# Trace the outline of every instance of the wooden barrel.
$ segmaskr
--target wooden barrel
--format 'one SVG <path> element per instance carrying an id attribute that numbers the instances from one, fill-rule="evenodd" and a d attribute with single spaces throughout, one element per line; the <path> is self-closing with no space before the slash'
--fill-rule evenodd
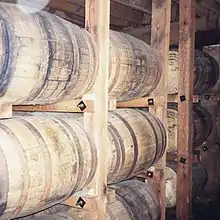
<path id="1" fill-rule="evenodd" d="M 212 130 L 213 126 L 213 122 L 211 114 L 203 107 L 198 104 L 193 104 L 193 127 L 194 131 L 193 142 L 193 147 L 195 148 L 202 144 L 208 137 L 210 134 Z M 170 104 L 169 103 L 167 112 L 168 128 L 168 143 L 167 152 L 171 152 L 175 153 L 177 150 L 177 131 L 178 115 L 177 108 L 176 104 Z"/>
<path id="2" fill-rule="evenodd" d="M 0 43 L 1 50 L 0 55 L 1 72 L 0 89 L 1 102 L 6 102 L 17 104 L 49 104 L 60 100 L 80 97 L 91 89 L 95 81 L 97 62 L 97 58 L 96 47 L 88 32 L 52 14 L 42 11 L 37 13 L 29 14 L 20 9 L 13 4 L 4 3 L 0 3 L 1 34 Z"/>
<path id="3" fill-rule="evenodd" d="M 218 69 L 220 66 L 219 67 L 220 63 L 220 52 L 219 54 L 220 45 L 218 44 L 216 45 L 211 45 L 205 46 L 203 47 L 203 51 L 205 52 L 214 58 L 218 63 Z M 217 82 L 213 88 L 211 89 L 210 93 L 215 95 L 218 94 L 219 94 L 220 90 L 220 75 L 219 73 L 219 77 Z M 217 67 L 216 68 L 217 70 Z"/>
<path id="4" fill-rule="evenodd" d="M 153 191 L 149 184 L 140 181 L 134 180 L 130 180 L 113 185 L 109 186 L 110 189 L 115 190 L 115 197 L 107 205 L 107 220 L 114 220 L 118 219 L 123 220 L 144 220 L 142 219 L 151 220 L 156 220 L 159 218 L 160 214 L 159 200 L 157 196 Z M 54 207 L 45 211 L 45 212 L 24 218 L 21 220 L 57 220 L 55 219 L 64 220 L 69 220 L 82 219 L 89 220 L 92 219 L 88 216 L 84 216 L 84 218 L 76 218 L 76 216 L 82 215 L 86 212 L 83 209 L 79 210 L 62 205 L 58 205 Z"/>
<path id="5" fill-rule="evenodd" d="M 219 161 L 220 155 L 220 150 L 219 145 L 211 145 L 213 146 L 207 145 L 203 145 L 196 149 L 200 151 L 200 159 L 201 163 L 207 171 L 208 173 L 208 180 L 204 190 L 207 196 L 208 196 L 211 198 L 217 197 L 220 189 L 220 159 Z"/>
<path id="6" fill-rule="evenodd" d="M 113 185 L 109 186 L 109 188 L 115 190 L 116 196 L 116 202 L 110 203 L 107 208 L 108 208 L 108 215 L 110 220 L 121 219 L 135 219 L 140 220 L 144 219 L 157 220 L 160 215 L 160 210 L 159 201 L 157 195 L 153 191 L 150 185 L 140 181 L 136 180 L 130 180 L 126 181 Z M 128 212 L 128 218 L 123 217 L 123 213 Z M 119 202 L 123 206 L 121 210 L 118 208 Z"/>
<path id="7" fill-rule="evenodd" d="M 109 169 L 108 180 L 110 182 L 116 182 L 133 177 L 133 176 L 142 171 L 149 168 L 154 164 L 161 158 L 164 153 L 166 146 L 166 138 L 165 131 L 164 127 L 161 122 L 150 113 L 138 110 L 130 109 L 118 109 L 109 113 L 108 122 L 109 143 L 112 151 L 110 160 L 111 164 Z"/>
<path id="8" fill-rule="evenodd" d="M 159 82 L 162 74 L 162 60 L 158 56 L 154 49 L 147 44 L 147 43 L 127 34 L 113 31 L 110 31 L 110 49 L 109 72 L 109 98 L 115 98 L 121 101 L 131 100 L 132 99 L 145 96 L 151 93 L 155 89 Z"/>
<path id="9" fill-rule="evenodd" d="M 197 95 L 203 94 L 203 93 L 211 91 L 211 89 L 215 86 L 217 81 L 218 81 L 219 75 L 219 67 L 217 62 L 213 57 L 206 53 L 198 50 L 195 50 L 195 61 L 194 82 L 194 94 Z M 179 64 L 179 60 L 178 55 L 179 57 L 178 49 L 173 49 L 169 51 L 169 59 L 168 80 L 168 94 L 176 94 L 178 91 L 178 86 Z"/>
<path id="10" fill-rule="evenodd" d="M 214 100 L 203 100 L 203 105 L 208 111 L 211 115 L 213 123 L 212 122 L 212 127 L 211 131 L 209 135 L 205 141 L 204 143 L 212 146 L 215 145 L 216 145 L 217 141 L 217 122 L 216 118 L 218 114 L 218 101 Z"/>
<path id="11" fill-rule="evenodd" d="M 36 13 L 26 13 L 15 5 L 1 2 L 0 5 L 1 20 L 0 31 L 0 89 L 1 103 L 23 104 L 49 104 L 63 100 L 80 98 L 86 93 L 91 91 L 96 79 L 98 62 L 98 52 L 95 44 L 90 35 L 85 29 L 81 29 L 77 26 L 54 15 L 44 11 L 40 11 Z M 161 76 L 161 61 L 154 50 L 150 46 L 144 42 L 126 34 L 111 31 L 110 34 L 109 97 L 121 100 L 126 100 L 141 97 L 150 93 L 157 85 Z"/>
<path id="12" fill-rule="evenodd" d="M 80 121 L 74 114 L 31 113 L 18 113 L 11 119 L 0 121 L 0 132 L 1 136 L 0 145 L 0 182 L 1 186 L 0 191 L 2 208 L 0 214 L 5 219 L 27 215 L 33 211 L 40 210 L 58 203 L 68 197 L 75 192 L 80 190 L 91 181 L 96 171 L 97 155 L 94 147 Z M 111 151 L 109 165 L 108 183 L 118 182 L 130 178 L 153 165 L 164 153 L 166 142 L 164 134 L 164 127 L 158 120 L 149 113 L 131 109 L 121 109 L 110 113 L 108 122 L 109 138 L 109 146 Z"/>
<path id="13" fill-rule="evenodd" d="M 167 164 L 165 172 L 166 190 L 166 207 L 169 208 L 176 206 L 176 195 L 177 167 L 177 162 L 175 161 L 168 161 Z M 199 193 L 203 191 L 207 181 L 208 177 L 207 171 L 205 169 L 200 163 L 193 163 L 192 166 L 192 197 L 195 198 Z"/>
<path id="14" fill-rule="evenodd" d="M 161 158 L 165 151 L 166 145 L 166 138 L 165 129 L 162 123 L 155 117 L 151 113 L 139 110 L 131 109 L 117 109 L 117 110 L 109 112 L 108 117 L 108 144 L 110 147 L 110 154 L 108 174 L 108 183 L 112 183 L 119 182 L 123 180 L 128 179 L 132 177 L 146 169 L 148 169 L 153 165 Z M 83 125 L 83 113 L 75 119 Z M 64 118 L 68 116 L 68 114 L 61 114 L 60 117 Z"/>
<path id="15" fill-rule="evenodd" d="M 0 213 L 1 219 L 8 219 L 25 215 L 44 208 L 49 207 L 62 201 L 75 192 L 81 189 L 91 181 L 96 171 L 97 155 L 95 147 L 89 139 L 85 130 L 80 124 L 73 120 L 71 115 L 62 120 L 59 116 L 38 114 L 35 116 L 15 116 L 10 120 L 4 120 L 0 121 L 0 132 L 1 136 L 0 143 L 0 186 L 0 196 L 1 206 Z"/>

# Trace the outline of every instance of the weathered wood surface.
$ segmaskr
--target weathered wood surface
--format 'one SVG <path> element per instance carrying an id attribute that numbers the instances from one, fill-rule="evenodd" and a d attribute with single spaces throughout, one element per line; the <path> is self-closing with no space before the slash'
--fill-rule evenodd
<path id="1" fill-rule="evenodd" d="M 208 138 L 211 133 L 215 123 L 213 120 L 212 116 L 208 110 L 198 104 L 194 104 L 193 107 L 193 120 L 192 124 L 193 130 L 193 148 L 195 148 L 201 145 Z M 168 152 L 173 152 L 173 153 L 177 152 L 177 147 L 178 119 L 178 114 L 177 107 L 176 105 L 172 105 L 170 104 L 167 111 L 168 129 L 168 146 L 166 150 Z M 215 132 L 213 135 L 214 135 L 213 139 L 216 138 Z"/>
<path id="2" fill-rule="evenodd" d="M 110 32 L 109 28 L 110 20 L 110 0 L 85 0 L 85 26 L 86 30 L 90 32 L 91 35 L 95 41 L 97 46 L 98 58 L 98 62 L 97 77 L 94 86 L 92 90 L 92 94 L 88 94 L 87 100 L 94 100 L 94 113 L 84 113 L 84 119 L 83 123 L 88 132 L 90 137 L 93 141 L 97 149 L 97 153 L 98 157 L 97 162 L 97 169 L 94 178 L 91 183 L 90 187 L 90 191 L 93 191 L 87 196 L 93 197 L 93 203 L 95 207 L 94 211 L 89 219 L 94 220 L 107 220 L 106 206 L 107 200 L 106 192 L 107 186 L 107 179 L 109 158 L 108 139 L 107 120 L 108 122 L 108 87 L 109 65 L 109 36 Z"/>
<path id="3" fill-rule="evenodd" d="M 160 209 L 158 196 L 156 195 L 150 185 L 140 181 L 136 180 L 129 180 L 131 181 L 126 181 L 119 183 L 115 185 L 111 185 L 108 187 L 114 190 L 115 190 L 116 198 L 122 205 L 122 209 L 118 208 L 118 204 L 111 203 L 107 206 L 109 206 L 109 211 L 111 211 L 109 214 L 110 220 L 120 219 L 123 220 L 135 219 L 139 220 L 146 219 L 153 220 L 157 220 L 160 216 Z M 125 212 L 130 217 L 123 216 Z"/>
<path id="4" fill-rule="evenodd" d="M 2 23 L 1 24 L 2 34 L 0 42 L 1 51 L 0 58 L 2 65 L 0 91 L 1 96 L 0 103 L 27 104 L 47 104 L 59 101 L 64 98 L 69 99 L 80 97 L 91 89 L 94 83 L 96 76 L 97 58 L 96 47 L 88 32 L 54 15 L 41 11 L 37 13 L 31 14 L 26 13 L 12 4 L 1 3 L 0 7 Z"/>
<path id="5" fill-rule="evenodd" d="M 152 92 L 152 96 L 157 97 L 163 97 L 163 105 L 154 105 L 149 108 L 150 112 L 152 113 L 161 121 L 165 128 L 165 133 L 167 137 L 167 93 L 168 71 L 168 57 L 170 37 L 170 30 L 171 8 L 171 0 L 153 0 L 152 3 L 151 31 L 151 45 L 156 51 L 158 55 L 161 59 L 162 69 L 162 75 L 159 83 L 156 89 Z M 165 220 L 165 215 L 166 211 L 165 204 L 165 181 L 164 172 L 166 165 L 166 152 L 155 166 L 156 168 L 152 181 L 153 185 L 155 191 L 159 197 L 160 203 L 160 211 L 161 215 L 160 219 Z M 166 141 L 167 144 L 167 138 Z"/>
<path id="6" fill-rule="evenodd" d="M 203 47 L 203 51 L 207 53 L 211 56 L 217 61 L 218 65 L 218 69 L 220 69 L 220 45 L 209 45 L 211 46 L 207 46 Z M 212 88 L 210 93 L 212 94 L 216 94 L 219 95 L 220 91 L 220 75 L 219 73 L 219 77 L 217 82 L 213 88 Z"/>
<path id="7" fill-rule="evenodd" d="M 201 105 L 205 107 L 211 115 L 212 119 L 212 127 L 211 131 L 209 135 L 205 141 L 205 144 L 212 145 L 210 146 L 215 146 L 217 142 L 218 134 L 217 125 L 218 119 L 217 121 L 218 109 L 218 102 L 219 102 L 216 98 L 218 97 L 216 96 L 210 96 L 210 98 L 208 99 L 202 98 L 204 99 L 200 99 Z"/>
<path id="8" fill-rule="evenodd" d="M 49 104 L 60 101 L 81 98 L 85 94 L 90 92 L 95 83 L 97 75 L 98 58 L 99 54 L 97 49 L 98 43 L 93 41 L 90 35 L 87 31 L 56 16 L 46 12 L 41 11 L 37 13 L 31 14 L 26 13 L 12 4 L 0 3 L 0 9 L 2 21 L 0 27 L 2 30 L 0 40 L 0 61 L 2 68 L 0 86 L 0 103 L 23 104 Z M 144 96 L 150 93 L 158 84 L 161 74 L 161 61 L 153 49 L 147 44 L 131 36 L 122 33 L 110 31 L 110 55 L 109 78 L 109 94 L 110 98 L 116 98 L 120 100 L 127 100 Z"/>
<path id="9" fill-rule="evenodd" d="M 194 73 L 195 35 L 195 0 L 185 0 L 180 2 L 179 31 L 179 70 L 178 93 L 179 97 L 178 106 L 178 143 L 177 141 L 178 149 L 177 154 L 178 158 L 177 175 L 177 193 L 176 199 L 177 203 L 176 210 L 176 220 L 184 220 L 189 219 L 191 215 L 192 188 L 192 158 L 193 132 L 192 122 L 193 118 L 192 108 L 193 98 L 193 77 Z M 183 160 L 185 163 L 180 162 Z"/>
<path id="10" fill-rule="evenodd" d="M 1 191 L 1 220 L 7 220 L 13 217 L 18 217 L 40 210 L 58 203 L 62 201 L 74 193 L 80 190 L 92 180 L 97 169 L 97 150 L 83 126 L 83 114 L 31 113 L 27 113 L 17 112 L 12 119 L 0 121 L 0 149 L 1 165 L 0 169 Z M 166 140 L 164 127 L 161 122 L 149 113 L 131 109 L 115 110 L 109 114 L 108 123 L 108 140 L 110 155 L 110 160 L 108 164 L 108 183 L 117 182 L 130 178 L 153 165 L 164 154 Z"/>
<path id="11" fill-rule="evenodd" d="M 177 162 L 173 161 L 168 161 L 165 173 L 166 181 L 166 207 L 168 208 L 175 207 L 176 205 L 176 194 L 177 186 L 176 188 L 177 182 Z M 193 163 L 192 166 L 192 197 L 195 198 L 195 196 L 199 195 L 204 189 L 206 185 L 208 178 L 208 174 L 205 168 L 199 163 Z"/>
<path id="12" fill-rule="evenodd" d="M 1 192 L 1 206 L 0 219 L 5 220 L 31 213 L 53 205 L 58 203 L 66 199 L 73 193 L 81 189 L 91 181 L 95 173 L 97 165 L 97 150 L 88 137 L 88 135 L 82 125 L 74 121 L 74 116 L 70 115 L 62 119 L 56 114 L 50 115 L 34 113 L 36 114 L 31 116 L 25 115 L 18 115 L 13 117 L 13 119 L 5 120 L 0 121 L 1 145 L 0 150 L 1 164 L 0 168 Z"/>
<path id="13" fill-rule="evenodd" d="M 146 43 L 127 34 L 111 31 L 110 34 L 110 49 L 109 78 L 109 98 L 118 98 L 119 101 L 123 101 L 130 100 L 136 98 L 145 96 L 151 93 L 155 89 L 159 82 L 161 78 L 162 72 L 162 59 L 160 59 L 154 49 Z"/>
<path id="14" fill-rule="evenodd" d="M 132 109 L 121 109 L 109 113 L 108 127 L 109 135 L 110 146 L 112 146 L 111 160 L 111 165 L 108 177 L 109 181 L 113 181 L 116 182 L 121 180 L 130 178 L 141 171 L 148 168 L 153 165 L 164 155 L 166 144 L 166 136 L 164 127 L 158 119 L 148 112 L 140 111 Z"/>
<path id="15" fill-rule="evenodd" d="M 199 50 L 195 50 L 195 61 L 193 79 L 194 86 L 193 89 L 194 94 L 197 95 L 203 94 L 212 90 L 218 80 L 219 76 L 219 67 L 217 61 L 211 56 L 207 53 L 203 52 Z M 178 93 L 178 87 L 179 65 L 179 54 L 178 49 L 173 49 L 169 51 L 169 61 L 168 82 L 168 94 L 174 94 Z"/>
<path id="16" fill-rule="evenodd" d="M 130 180 L 128 181 L 122 182 L 115 185 L 110 185 L 109 189 L 115 190 L 115 196 L 108 202 L 107 207 L 107 215 L 109 220 L 114 220 L 118 219 L 123 220 L 144 220 L 142 219 L 151 220 L 157 220 L 160 214 L 159 207 L 159 202 L 158 198 L 152 189 L 150 185 L 140 181 L 134 180 Z M 90 220 L 89 213 L 85 213 L 84 209 L 76 209 L 61 205 L 58 205 L 41 213 L 20 219 L 23 220 L 60 220 L 64 219 L 71 220 L 79 219 Z M 80 218 L 79 216 L 83 216 Z M 87 216 L 84 215 L 87 214 Z"/>

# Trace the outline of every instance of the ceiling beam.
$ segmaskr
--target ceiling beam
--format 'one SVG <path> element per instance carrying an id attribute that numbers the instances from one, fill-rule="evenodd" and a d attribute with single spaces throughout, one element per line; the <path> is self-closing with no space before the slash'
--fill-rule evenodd
<path id="1" fill-rule="evenodd" d="M 137 28 L 127 28 L 123 30 L 124 32 L 134 36 L 148 43 L 150 42 L 151 30 L 151 29 L 150 25 L 146 26 L 145 26 Z M 172 22 L 171 25 L 170 32 L 171 30 L 170 37 L 170 43 L 171 45 L 175 45 L 178 44 L 179 38 L 179 23 L 177 22 Z M 208 27 L 208 23 L 206 18 L 197 18 L 196 21 L 196 29 L 199 30 L 206 30 L 210 27 Z"/>
<path id="2" fill-rule="evenodd" d="M 113 1 L 126 6 L 143 13 L 148 14 L 150 15 L 151 13 L 151 2 L 150 0 L 148 1 L 138 0 L 140 1 L 124 0 L 111 0 Z M 134 3 L 135 1 L 135 5 Z"/>
<path id="3" fill-rule="evenodd" d="M 202 0 L 201 2 L 197 3 L 198 7 L 199 5 L 204 6 L 210 10 L 213 11 L 219 15 L 220 15 L 220 4 L 215 0 Z"/>

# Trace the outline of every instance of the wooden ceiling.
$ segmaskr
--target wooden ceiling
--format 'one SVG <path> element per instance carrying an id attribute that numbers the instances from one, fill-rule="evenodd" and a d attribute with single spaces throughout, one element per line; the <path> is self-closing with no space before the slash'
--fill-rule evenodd
<path id="1" fill-rule="evenodd" d="M 151 0 L 111 0 L 111 16 L 110 21 L 111 25 L 111 29 L 116 30 L 122 31 L 126 32 L 146 41 L 149 41 L 150 34 L 151 12 Z M 48 4 L 44 9 L 48 11 L 55 14 L 83 27 L 84 26 L 85 8 L 85 0 L 50 0 Z M 220 0 L 196 0 L 196 30 L 205 30 L 217 28 L 220 26 Z M 171 41 L 175 41 L 175 38 L 178 38 L 178 29 L 179 7 L 179 0 L 172 0 L 171 33 Z M 16 0 L 6 0 L 12 2 L 16 2 Z M 28 3 L 33 1 L 27 0 Z M 34 0 L 37 1 L 43 1 L 41 0 Z"/>

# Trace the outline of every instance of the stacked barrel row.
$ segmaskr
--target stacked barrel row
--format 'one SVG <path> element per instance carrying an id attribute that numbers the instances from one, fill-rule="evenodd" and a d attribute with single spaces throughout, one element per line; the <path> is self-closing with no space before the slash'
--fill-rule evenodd
<path id="1" fill-rule="evenodd" d="M 30 214 L 50 207 L 63 201 L 75 193 L 81 190 L 93 179 L 97 166 L 97 150 L 91 141 L 83 125 L 83 114 L 29 113 L 16 113 L 12 119 L 4 120 L 0 122 L 0 132 L 2 137 L 0 142 L 1 150 L 1 202 L 2 206 L 0 219 L 9 219 Z M 163 155 L 166 145 L 166 139 L 164 127 L 159 120 L 147 112 L 129 109 L 122 109 L 109 113 L 108 124 L 108 147 L 109 152 L 108 183 L 116 183 L 133 177 L 137 174 L 153 165 Z"/>
<path id="2" fill-rule="evenodd" d="M 198 95 L 199 103 L 194 103 L 192 108 L 193 120 L 192 126 L 193 128 L 193 149 L 192 154 L 193 158 L 192 171 L 192 194 L 194 199 L 199 197 L 203 199 L 211 199 L 213 200 L 220 188 L 220 159 L 219 161 L 220 151 L 218 138 L 220 134 L 218 130 L 219 126 L 219 121 L 217 120 L 218 106 L 218 98 L 220 90 L 219 83 L 219 60 L 217 59 L 206 51 L 195 50 L 194 84 L 194 95 Z M 176 157 L 177 151 L 177 136 L 178 114 L 178 107 L 176 103 L 169 103 L 168 106 L 167 116 L 168 122 L 168 145 L 166 150 L 167 152 L 167 171 L 166 169 L 167 186 L 166 191 L 167 207 L 174 207 L 176 204 L 176 173 L 177 161 Z M 179 72 L 178 53 L 178 49 L 171 49 L 169 54 L 168 91 L 169 94 L 176 94 L 178 91 L 178 78 Z"/>
<path id="3" fill-rule="evenodd" d="M 156 195 L 153 191 L 149 184 L 136 180 L 128 180 L 109 186 L 109 189 L 115 191 L 115 196 L 112 196 L 111 200 L 108 201 L 107 208 L 107 219 L 112 220 L 121 219 L 119 220 L 140 219 L 151 219 L 155 220 L 159 219 L 159 212 L 160 214 L 159 205 L 159 201 Z M 83 209 L 79 209 L 73 208 L 60 204 L 44 211 L 22 218 L 18 218 L 21 220 L 70 220 L 91 219 L 90 213 Z"/>
<path id="4" fill-rule="evenodd" d="M 82 189 L 90 183 L 94 176 L 97 168 L 97 150 L 83 125 L 82 114 L 23 113 L 15 113 L 13 119 L 4 120 L 0 122 L 0 131 L 2 139 L 0 141 L 0 173 L 1 177 L 0 208 L 0 220 L 22 217 L 50 208 L 61 203 L 69 197 Z M 88 32 L 54 15 L 41 11 L 33 14 L 29 14 L 12 4 L 0 3 L 0 10 L 1 27 L 0 49 L 0 103 L 23 104 L 48 104 L 80 98 L 85 94 L 91 92 L 96 80 L 98 61 L 98 51 L 95 43 Z M 113 219 L 125 215 L 124 219 L 142 219 L 141 215 L 148 216 L 147 219 L 155 219 L 159 216 L 158 199 L 148 185 L 144 185 L 140 182 L 120 182 L 131 178 L 154 165 L 164 153 L 166 146 L 166 136 L 164 127 L 159 120 L 148 112 L 129 109 L 122 109 L 109 113 L 108 124 L 108 146 L 109 154 L 108 183 L 115 188 L 117 197 L 113 206 L 109 205 L 108 214 Z M 161 60 L 153 49 L 146 43 L 128 35 L 110 30 L 109 98 L 123 101 L 145 96 L 151 93 L 159 83 L 161 76 Z M 142 201 L 143 208 L 134 205 L 138 200 Z M 59 216 L 64 215 L 62 209 L 54 214 Z M 199 85 L 205 82 L 203 77 L 198 79 Z M 130 191 L 134 193 L 132 199 L 127 196 Z M 206 59 L 212 68 L 214 67 L 210 60 Z M 72 210 L 65 213 L 72 215 Z"/>
<path id="5" fill-rule="evenodd" d="M 74 219 L 73 210 L 62 210 L 61 206 L 57 206 L 71 196 L 82 191 L 92 181 L 97 169 L 97 149 L 83 125 L 83 114 L 33 113 L 13 112 L 13 119 L 0 120 L 0 208 L 0 220 L 7 220 L 17 218 L 35 218 L 34 213 L 38 213 L 36 217 L 52 212 L 50 208 L 55 205 L 58 211 L 49 216 L 55 219 L 70 215 L 68 219 Z M 1 21 L 0 40 L 0 103 L 8 103 L 18 105 L 50 104 L 65 100 L 79 99 L 85 94 L 91 92 L 96 80 L 98 61 L 98 51 L 95 43 L 87 31 L 56 16 L 43 11 L 31 14 L 12 4 L 0 3 L 0 17 Z M 108 168 L 108 183 L 116 192 L 116 197 L 114 202 L 108 206 L 108 215 L 110 219 L 149 219 L 156 220 L 159 215 L 159 201 L 149 185 L 138 181 L 126 181 L 155 164 L 165 152 L 166 144 L 166 136 L 163 124 L 154 116 L 148 112 L 129 109 L 121 109 L 109 113 L 108 120 L 108 146 L 102 146 L 108 148 L 109 161 Z M 161 60 L 153 49 L 146 43 L 126 34 L 110 31 L 109 98 L 120 100 L 129 100 L 150 94 L 157 86 L 161 77 Z"/>
<path id="6" fill-rule="evenodd" d="M 85 94 L 91 91 L 96 80 L 98 61 L 98 51 L 95 43 L 87 31 L 52 14 L 42 11 L 31 14 L 26 12 L 12 4 L 1 3 L 0 8 L 2 22 L 0 28 L 0 46 L 1 50 L 0 55 L 1 74 L 0 89 L 1 102 L 16 104 L 48 104 L 57 102 L 63 100 L 70 100 L 80 98 Z M 153 48 L 144 42 L 126 34 L 114 31 L 110 31 L 110 49 L 109 80 L 108 84 L 109 92 L 109 98 L 113 98 L 119 100 L 129 100 L 147 95 L 153 91 L 159 82 L 162 73 L 161 64 L 161 59 L 157 55 Z"/>

